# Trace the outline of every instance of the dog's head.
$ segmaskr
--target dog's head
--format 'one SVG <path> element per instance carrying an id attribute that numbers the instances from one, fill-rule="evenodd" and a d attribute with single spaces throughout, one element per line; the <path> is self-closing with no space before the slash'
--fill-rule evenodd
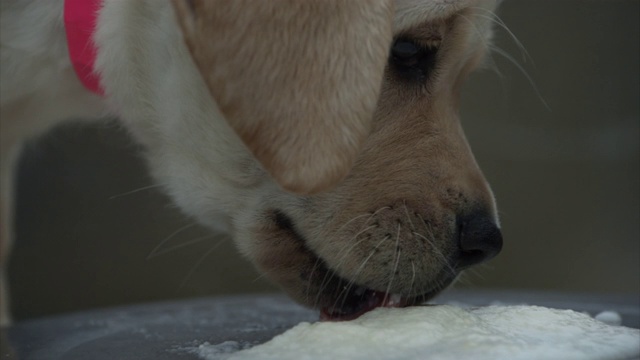
<path id="1" fill-rule="evenodd" d="M 256 266 L 299 302 L 322 309 L 328 318 L 349 318 L 378 306 L 408 305 L 427 299 L 453 282 L 463 269 L 496 256 L 502 245 L 494 198 L 468 146 L 458 118 L 458 94 L 465 77 L 481 63 L 491 37 L 491 25 L 495 0 L 402 0 L 397 3 L 381 1 L 194 1 L 174 0 L 174 5 L 186 42 L 216 104 L 247 149 L 241 170 L 221 169 L 210 170 L 237 172 L 238 184 L 254 179 L 238 196 L 243 206 L 227 206 L 230 227 L 241 250 Z"/>

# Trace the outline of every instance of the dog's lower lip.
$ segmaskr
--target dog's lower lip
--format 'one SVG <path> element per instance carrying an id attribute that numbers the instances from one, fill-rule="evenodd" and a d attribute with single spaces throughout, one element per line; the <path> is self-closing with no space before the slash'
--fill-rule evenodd
<path id="1" fill-rule="evenodd" d="M 340 303 L 340 307 L 336 306 L 337 302 L 332 306 L 326 306 L 321 308 L 320 321 L 346 321 L 355 319 L 370 311 L 380 307 L 394 307 L 399 308 L 406 307 L 422 303 L 434 297 L 448 286 L 455 280 L 455 276 L 449 276 L 431 290 L 418 296 L 406 296 L 399 294 L 390 294 L 386 292 L 369 289 L 361 286 L 357 286 L 353 289 L 349 291 L 344 300 Z M 356 302 L 348 304 L 347 300 Z"/>
<path id="2" fill-rule="evenodd" d="M 353 320 L 374 309 L 380 307 L 402 307 L 406 306 L 410 303 L 409 299 L 398 294 L 391 294 L 384 292 L 358 287 L 351 295 L 352 298 L 358 298 L 356 303 L 343 304 L 339 308 L 334 306 L 328 307 L 322 307 L 320 315 L 320 320 L 325 321 L 342 321 Z"/>

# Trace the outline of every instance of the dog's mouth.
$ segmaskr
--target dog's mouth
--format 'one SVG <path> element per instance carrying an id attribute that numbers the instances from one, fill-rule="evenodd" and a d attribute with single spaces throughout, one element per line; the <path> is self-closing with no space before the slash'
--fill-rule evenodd
<path id="1" fill-rule="evenodd" d="M 275 224 L 282 230 L 286 231 L 297 243 L 299 250 L 305 252 L 306 262 L 314 265 L 310 275 L 300 277 L 305 279 L 306 294 L 298 297 L 291 293 L 291 289 L 285 289 L 296 298 L 305 303 L 320 310 L 320 321 L 345 321 L 355 319 L 368 312 L 381 307 L 394 308 L 405 307 L 425 302 L 433 297 L 451 284 L 455 278 L 454 276 L 445 276 L 444 280 L 440 280 L 430 291 L 420 294 L 406 295 L 381 291 L 357 284 L 338 275 L 329 268 L 325 260 L 308 247 L 304 238 L 295 230 L 292 220 L 282 212 L 275 210 L 274 215 Z"/>
<path id="2" fill-rule="evenodd" d="M 393 308 L 400 308 L 419 304 L 429 300 L 451 284 L 453 277 L 443 282 L 431 291 L 417 296 L 407 296 L 399 294 L 394 294 L 375 290 L 361 286 L 353 286 L 340 300 L 332 305 L 321 307 L 320 319 L 324 321 L 345 321 L 355 319 L 368 312 L 380 307 Z"/>
<path id="3" fill-rule="evenodd" d="M 340 321 L 353 320 L 370 311 L 380 307 L 403 307 L 408 306 L 414 303 L 414 299 L 407 298 L 399 294 L 391 294 L 366 288 L 365 287 L 357 286 L 354 291 L 348 294 L 341 306 L 326 306 L 321 308 L 320 319 L 324 321 Z"/>

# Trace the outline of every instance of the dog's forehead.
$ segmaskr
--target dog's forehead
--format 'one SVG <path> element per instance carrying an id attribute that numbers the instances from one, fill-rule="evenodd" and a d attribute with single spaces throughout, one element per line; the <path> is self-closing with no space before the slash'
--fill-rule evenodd
<path id="1" fill-rule="evenodd" d="M 394 33 L 396 34 L 428 22 L 441 19 L 446 19 L 454 14 L 467 8 L 473 8 L 483 10 L 489 12 L 493 12 L 500 0 L 396 0 L 396 12 L 394 22 Z"/>

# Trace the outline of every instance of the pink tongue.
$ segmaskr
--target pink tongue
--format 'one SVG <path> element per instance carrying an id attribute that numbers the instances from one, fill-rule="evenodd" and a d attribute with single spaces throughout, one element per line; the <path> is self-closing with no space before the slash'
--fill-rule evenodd
<path id="1" fill-rule="evenodd" d="M 344 309 L 326 307 L 322 308 L 320 315 L 320 321 L 341 321 L 352 320 L 378 307 L 402 307 L 402 299 L 396 295 L 391 295 L 384 292 L 369 290 L 367 290 L 365 294 L 359 299 L 359 303 L 355 304 L 349 304 L 350 310 L 345 311 Z"/>

